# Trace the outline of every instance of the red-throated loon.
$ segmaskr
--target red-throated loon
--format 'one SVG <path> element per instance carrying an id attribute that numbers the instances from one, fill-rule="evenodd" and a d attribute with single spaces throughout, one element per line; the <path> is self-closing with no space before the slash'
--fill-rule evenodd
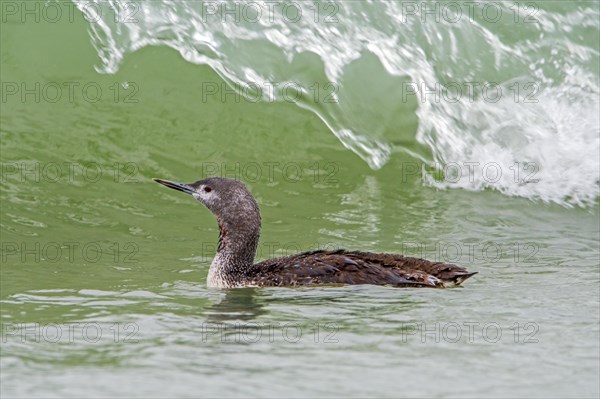
<path id="1" fill-rule="evenodd" d="M 211 177 L 189 184 L 185 184 L 159 179 L 153 179 L 158 183 L 191 195 L 205 206 L 216 216 L 220 231 L 218 249 L 209 269 L 207 285 L 211 287 L 222 288 L 257 286 L 302 286 L 324 284 L 363 284 L 388 285 L 402 287 L 436 287 L 440 288 L 460 285 L 464 280 L 477 273 L 456 265 L 429 261 L 395 254 L 340 250 L 332 251 L 317 250 L 268 260 L 254 264 L 254 259 L 259 239 L 261 224 L 261 218 L 258 206 L 252 195 L 243 183 L 237 180 L 217 177 Z"/>

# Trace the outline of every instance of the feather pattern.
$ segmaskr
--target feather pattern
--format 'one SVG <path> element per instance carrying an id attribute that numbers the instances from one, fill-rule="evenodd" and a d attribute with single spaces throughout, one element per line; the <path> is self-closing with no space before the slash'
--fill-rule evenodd
<path id="1" fill-rule="evenodd" d="M 464 268 L 456 265 L 439 262 L 434 262 L 395 254 L 340 250 L 332 251 L 317 250 L 284 257 L 271 259 L 255 264 L 247 270 L 245 281 L 246 285 L 265 286 L 289 286 L 323 284 L 363 284 L 386 285 L 401 287 L 448 287 L 460 285 L 464 280 L 477 273 L 470 273 Z"/>

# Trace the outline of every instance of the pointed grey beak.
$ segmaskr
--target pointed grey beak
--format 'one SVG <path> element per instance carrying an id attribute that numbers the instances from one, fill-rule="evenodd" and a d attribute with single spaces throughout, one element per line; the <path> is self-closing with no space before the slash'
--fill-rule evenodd
<path id="1" fill-rule="evenodd" d="M 189 185 L 161 179 L 153 178 L 154 181 L 165 186 L 188 194 L 192 194 L 195 192 L 193 188 Z"/>

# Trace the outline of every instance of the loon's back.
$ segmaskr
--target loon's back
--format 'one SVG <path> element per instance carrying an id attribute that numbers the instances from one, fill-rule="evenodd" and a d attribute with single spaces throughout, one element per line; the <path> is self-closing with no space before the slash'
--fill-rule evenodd
<path id="1" fill-rule="evenodd" d="M 455 265 L 402 256 L 397 254 L 339 250 L 333 251 L 316 250 L 268 260 L 254 264 L 247 272 L 248 284 L 260 286 L 288 286 L 322 284 L 360 284 L 389 285 L 401 287 L 446 287 L 457 286 L 478 272 L 468 272 L 465 268 Z"/>

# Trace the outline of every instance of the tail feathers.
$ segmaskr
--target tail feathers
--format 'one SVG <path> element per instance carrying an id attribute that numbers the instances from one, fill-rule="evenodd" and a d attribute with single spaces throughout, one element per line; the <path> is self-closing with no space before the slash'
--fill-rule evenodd
<path id="1" fill-rule="evenodd" d="M 466 272 L 468 273 L 463 273 L 457 274 L 447 279 L 442 280 L 443 287 L 453 287 L 461 285 L 465 280 L 469 278 L 478 273 L 479 272 Z"/>

